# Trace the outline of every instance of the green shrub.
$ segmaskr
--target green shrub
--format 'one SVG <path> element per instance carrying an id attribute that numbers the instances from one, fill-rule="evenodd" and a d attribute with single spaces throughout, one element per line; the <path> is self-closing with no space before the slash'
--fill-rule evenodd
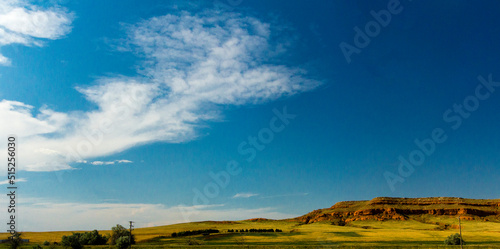
<path id="1" fill-rule="evenodd" d="M 130 233 L 126 228 L 118 224 L 116 226 L 112 228 L 112 233 L 110 238 L 108 239 L 111 241 L 109 241 L 111 245 L 115 245 L 117 240 L 121 237 L 129 237 Z M 133 235 L 132 234 L 131 243 L 131 244 L 135 244 L 135 239 Z"/>
<path id="2" fill-rule="evenodd" d="M 189 239 L 187 242 L 188 245 L 200 245 L 201 243 L 196 240 L 192 239 Z"/>
<path id="3" fill-rule="evenodd" d="M 345 226 L 346 224 L 344 220 L 343 219 L 340 219 L 332 221 L 331 225 L 332 223 L 332 225 L 341 226 Z"/>
<path id="4" fill-rule="evenodd" d="M 462 245 L 465 245 L 465 242 L 460 238 L 460 234 L 456 233 L 456 234 L 451 235 L 447 237 L 447 238 L 444 242 L 445 245 L 460 245 L 460 241 L 462 241 Z"/>
<path id="5" fill-rule="evenodd" d="M 38 244 L 33 246 L 32 245 L 32 249 L 42 249 L 42 247 Z"/>
<path id="6" fill-rule="evenodd" d="M 129 247 L 129 237 L 127 236 L 121 236 L 123 237 L 119 237 L 115 242 L 117 248 L 120 249 L 125 249 Z"/>
<path id="7" fill-rule="evenodd" d="M 73 233 L 72 235 L 68 236 L 63 236 L 62 239 L 61 244 L 62 242 L 63 247 L 67 248 L 70 247 L 73 249 L 82 249 L 83 247 L 83 246 L 80 240 L 80 233 Z"/>
<path id="8" fill-rule="evenodd" d="M 46 241 L 44 241 L 43 245 L 45 246 L 49 246 L 50 244 L 50 242 Z"/>
<path id="9" fill-rule="evenodd" d="M 68 236 L 63 236 L 62 239 L 62 244 L 65 248 L 70 247 L 74 249 L 79 249 L 83 248 L 84 245 L 105 245 L 108 239 L 107 237 L 99 234 L 97 230 L 93 230 L 92 232 L 78 233 L 73 233 L 72 235 Z M 43 244 L 45 245 L 49 245 L 51 243 L 47 242 Z"/>
<path id="10" fill-rule="evenodd" d="M 8 238 L 9 244 L 10 244 L 9 247 L 11 249 L 17 249 L 22 243 L 21 233 L 15 232 L 13 235 Z"/>
<path id="11" fill-rule="evenodd" d="M 80 235 L 79 239 L 82 245 L 105 245 L 108 239 L 107 237 L 99 234 L 97 230 L 93 230 L 92 232 L 86 232 Z"/>

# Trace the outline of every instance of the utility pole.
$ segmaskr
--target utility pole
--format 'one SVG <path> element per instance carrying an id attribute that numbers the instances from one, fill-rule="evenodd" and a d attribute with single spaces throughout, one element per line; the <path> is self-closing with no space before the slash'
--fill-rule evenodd
<path id="1" fill-rule="evenodd" d="M 461 225 L 460 216 L 457 218 L 459 219 L 459 223 L 460 237 L 460 243 L 461 249 L 463 248 L 462 242 L 463 242 L 461 229 Z"/>
<path id="2" fill-rule="evenodd" d="M 133 223 L 134 223 L 133 221 L 129 221 L 130 224 L 129 233 L 130 231 L 129 236 L 129 243 L 130 249 L 131 247 L 132 243 L 131 245 L 132 233 Z"/>

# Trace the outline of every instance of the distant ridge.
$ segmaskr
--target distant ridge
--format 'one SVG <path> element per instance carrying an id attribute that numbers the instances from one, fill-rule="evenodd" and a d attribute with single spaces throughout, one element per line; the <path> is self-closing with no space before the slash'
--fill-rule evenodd
<path id="1" fill-rule="evenodd" d="M 245 220 L 246 221 L 258 222 L 267 221 L 272 221 L 275 219 L 260 218 L 253 218 Z"/>
<path id="2" fill-rule="evenodd" d="M 377 220 L 381 221 L 390 220 L 399 220 L 418 219 L 425 215 L 439 216 L 437 215 L 456 216 L 460 215 L 463 219 L 472 220 L 483 220 L 500 221 L 500 199 L 471 199 L 452 197 L 401 198 L 384 197 L 378 197 L 371 200 L 359 201 L 345 201 L 337 203 L 329 208 L 315 210 L 305 215 L 290 220 L 300 221 L 307 224 L 322 221 L 330 221 L 335 224 L 342 225 L 353 221 L 362 220 Z"/>

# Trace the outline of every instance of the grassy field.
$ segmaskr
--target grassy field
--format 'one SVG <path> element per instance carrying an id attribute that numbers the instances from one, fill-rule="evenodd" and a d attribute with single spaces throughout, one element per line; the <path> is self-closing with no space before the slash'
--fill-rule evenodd
<path id="1" fill-rule="evenodd" d="M 138 243 L 134 248 L 269 248 L 407 248 L 451 248 L 444 246 L 443 242 L 447 236 L 458 232 L 454 225 L 459 224 L 455 217 L 423 217 L 419 219 L 413 219 L 405 221 L 379 221 L 369 220 L 352 222 L 345 226 L 332 225 L 328 222 L 320 222 L 309 224 L 303 224 L 293 221 L 248 221 L 226 222 L 200 222 L 134 229 L 134 234 Z M 484 221 L 462 221 L 462 226 L 463 237 L 467 244 L 466 248 L 500 248 L 500 223 Z M 64 234 L 69 236 L 72 232 L 23 232 L 23 238 L 31 240 L 29 244 L 23 247 L 28 248 L 36 244 L 41 244 L 45 241 L 54 242 L 59 242 Z M 204 229 L 218 229 L 221 233 L 206 235 L 198 235 L 174 238 L 170 236 L 173 232 Z M 253 229 L 280 229 L 284 232 L 272 233 L 228 232 L 227 229 Z M 445 231 L 435 222 L 450 224 Z M 92 246 L 96 248 L 109 248 L 109 246 Z M 99 231 L 104 234 L 110 234 L 112 231 Z M 6 238 L 7 234 L 0 235 Z M 7 247 L 1 244 L 0 248 Z"/>

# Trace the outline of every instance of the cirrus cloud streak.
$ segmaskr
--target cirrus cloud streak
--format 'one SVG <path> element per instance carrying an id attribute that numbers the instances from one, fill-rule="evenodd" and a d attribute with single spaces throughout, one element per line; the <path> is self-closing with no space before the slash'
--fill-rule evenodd
<path id="1" fill-rule="evenodd" d="M 52 7 L 47 9 L 43 9 L 36 5 L 30 4 L 26 1 L 18 0 L 2 0 L 0 3 L 0 47 L 12 44 L 20 44 L 28 46 L 42 46 L 45 40 L 50 40 L 59 39 L 71 31 L 71 25 L 73 18 L 73 14 L 68 12 L 64 9 L 59 7 Z M 0 53 L 0 65 L 10 65 L 11 60 Z"/>
<path id="2" fill-rule="evenodd" d="M 220 107 L 230 105 L 237 106 L 259 104 L 313 89 L 322 83 L 308 78 L 305 70 L 271 63 L 270 55 L 277 56 L 283 51 L 283 46 L 271 38 L 279 34 L 279 29 L 273 29 L 271 25 L 254 18 L 231 13 L 209 11 L 194 15 L 187 12 L 151 18 L 132 25 L 127 25 L 127 37 L 121 46 L 144 60 L 135 78 L 122 76 L 101 78 L 91 86 L 76 88 L 90 102 L 95 104 L 95 109 L 86 111 L 63 113 L 43 107 L 36 111 L 33 107 L 20 102 L 4 100 L 0 101 L 0 120 L 9 125 L 2 131 L 22 137 L 20 151 L 25 154 L 23 170 L 34 171 L 50 171 L 71 169 L 71 163 L 114 154 L 135 146 L 155 142 L 180 143 L 197 138 L 200 129 L 207 126 L 208 122 L 219 120 L 222 115 Z"/>

